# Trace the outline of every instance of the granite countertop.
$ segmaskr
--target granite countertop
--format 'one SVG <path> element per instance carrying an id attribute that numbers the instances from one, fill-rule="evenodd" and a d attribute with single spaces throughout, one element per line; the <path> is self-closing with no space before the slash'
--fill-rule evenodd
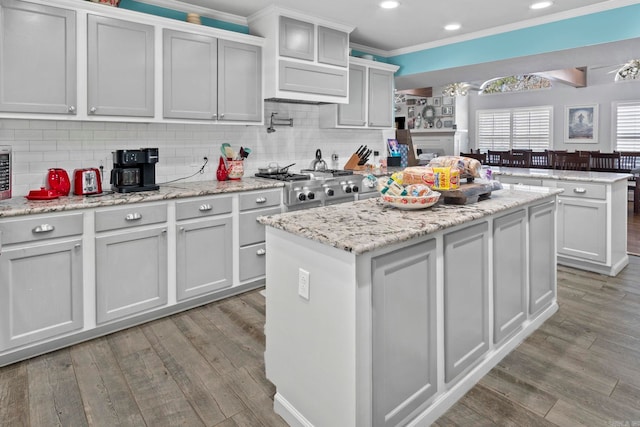
<path id="1" fill-rule="evenodd" d="M 527 168 L 502 167 L 490 166 L 493 175 L 497 175 L 521 177 L 527 177 L 544 179 L 565 180 L 592 182 L 611 183 L 623 180 L 627 180 L 633 175 L 626 173 L 600 172 L 580 171 L 547 169 Z"/>
<path id="2" fill-rule="evenodd" d="M 231 180 L 222 182 L 214 181 L 207 181 L 176 183 L 160 185 L 160 190 L 128 193 L 115 193 L 105 192 L 101 195 L 91 196 L 78 196 L 72 195 L 50 200 L 29 201 L 23 196 L 17 196 L 10 199 L 0 201 L 0 218 L 24 215 L 66 211 L 73 210 L 103 207 L 133 203 L 157 201 L 246 191 L 275 188 L 282 188 L 284 183 L 273 180 L 268 180 L 249 177 L 237 181 Z"/>
<path id="3" fill-rule="evenodd" d="M 530 203 L 562 192 L 561 189 L 541 187 L 516 187 L 505 184 L 503 190 L 493 191 L 490 198 L 467 205 L 448 205 L 440 203 L 422 210 L 400 210 L 386 205 L 378 198 L 274 215 L 258 217 L 258 221 L 266 225 L 343 250 L 357 254 L 361 254 L 396 243 L 406 241 L 457 225 Z"/>

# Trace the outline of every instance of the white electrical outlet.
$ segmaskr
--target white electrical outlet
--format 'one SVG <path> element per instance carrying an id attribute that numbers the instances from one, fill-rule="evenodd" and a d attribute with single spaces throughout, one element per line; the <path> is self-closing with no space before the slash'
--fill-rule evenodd
<path id="1" fill-rule="evenodd" d="M 300 267 L 299 272 L 298 290 L 299 296 L 309 301 L 310 281 L 310 276 L 309 272 L 301 268 Z"/>

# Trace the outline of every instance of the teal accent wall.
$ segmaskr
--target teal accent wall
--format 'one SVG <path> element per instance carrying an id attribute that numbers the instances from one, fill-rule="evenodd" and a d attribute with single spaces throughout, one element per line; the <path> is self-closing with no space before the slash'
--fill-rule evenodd
<path id="1" fill-rule="evenodd" d="M 387 58 L 387 62 L 401 66 L 395 76 L 408 75 L 431 71 L 544 53 L 635 38 L 640 37 L 640 4 L 633 5 L 531 27 L 415 52 L 394 56 Z"/>
<path id="2" fill-rule="evenodd" d="M 187 13 L 161 7 L 151 5 L 133 0 L 121 0 L 119 6 L 120 8 L 144 13 L 182 21 L 186 21 Z M 245 34 L 249 34 L 249 27 L 205 17 L 201 17 L 201 21 L 202 25 L 226 30 Z"/>

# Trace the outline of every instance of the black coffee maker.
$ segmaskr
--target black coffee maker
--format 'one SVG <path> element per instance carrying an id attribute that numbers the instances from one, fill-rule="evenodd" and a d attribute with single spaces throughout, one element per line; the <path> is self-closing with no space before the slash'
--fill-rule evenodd
<path id="1" fill-rule="evenodd" d="M 117 150 L 113 153 L 113 168 L 111 172 L 111 180 L 112 190 L 121 193 L 158 190 L 159 186 L 155 182 L 155 165 L 158 161 L 158 148 L 142 148 L 138 150 Z"/>

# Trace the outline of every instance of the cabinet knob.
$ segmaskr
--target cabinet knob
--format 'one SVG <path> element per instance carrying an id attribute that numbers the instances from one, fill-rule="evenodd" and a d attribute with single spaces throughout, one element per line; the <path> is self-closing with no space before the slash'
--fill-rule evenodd
<path id="1" fill-rule="evenodd" d="M 267 199 L 264 197 L 260 197 L 256 198 L 256 204 L 261 204 L 266 203 Z"/>
<path id="2" fill-rule="evenodd" d="M 264 256 L 266 254 L 266 250 L 261 248 L 262 249 L 257 250 L 256 253 L 257 256 Z"/>
<path id="3" fill-rule="evenodd" d="M 126 221 L 132 221 L 139 220 L 143 217 L 142 216 L 141 214 L 136 212 L 137 213 L 131 213 L 126 215 L 125 218 Z"/>
<path id="4" fill-rule="evenodd" d="M 180 232 L 184 232 L 185 231 L 185 227 L 181 226 L 179 229 Z"/>
<path id="5" fill-rule="evenodd" d="M 95 113 L 97 110 L 97 108 L 95 107 L 91 107 L 89 110 L 90 113 Z"/>
<path id="6" fill-rule="evenodd" d="M 32 229 L 33 233 L 42 233 L 51 232 L 55 230 L 55 228 L 53 225 L 47 224 L 42 224 Z"/>
<path id="7" fill-rule="evenodd" d="M 76 107 L 72 105 L 68 107 L 68 112 L 73 114 L 74 112 L 75 114 L 76 108 Z"/>
<path id="8" fill-rule="evenodd" d="M 208 211 L 210 211 L 214 208 L 209 204 L 204 204 L 199 207 L 199 211 L 203 212 Z"/>
<path id="9" fill-rule="evenodd" d="M 224 117 L 224 113 L 220 113 L 219 115 L 219 119 L 223 119 Z"/>
<path id="10" fill-rule="evenodd" d="M 217 119 L 218 115 L 217 114 L 213 114 L 212 119 Z"/>

